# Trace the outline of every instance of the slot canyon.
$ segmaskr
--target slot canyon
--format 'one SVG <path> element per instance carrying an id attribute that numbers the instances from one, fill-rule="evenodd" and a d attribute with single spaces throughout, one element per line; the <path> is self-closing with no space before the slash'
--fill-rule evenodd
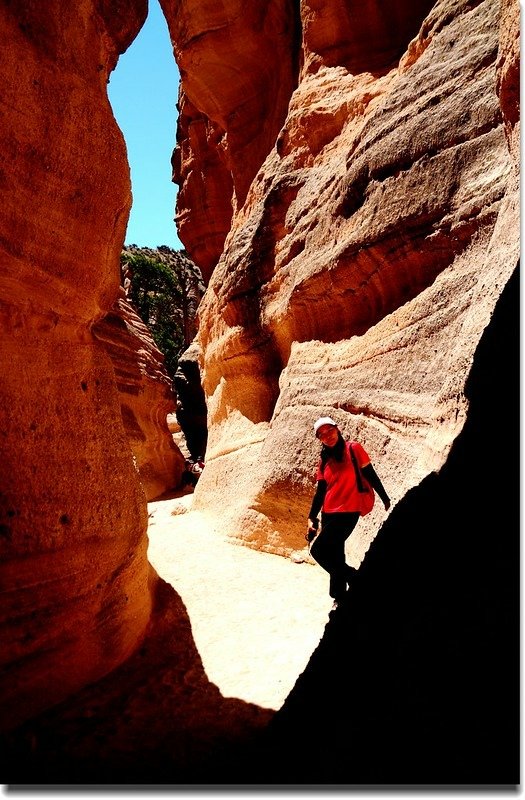
<path id="1" fill-rule="evenodd" d="M 205 671 L 189 606 L 148 553 L 153 505 L 181 489 L 185 459 L 166 421 L 176 398 L 150 333 L 123 295 L 120 261 L 133 196 L 125 143 L 107 96 L 111 73 L 148 18 L 147 0 L 5 1 L 0 9 L 4 54 L 2 67 L 0 195 L 0 325 L 2 330 L 0 560 L 1 659 L 0 722 L 5 784 L 13 785 L 515 785 L 519 783 L 519 606 L 520 10 L 517 0 L 288 0 L 160 1 L 181 78 L 172 177 L 178 188 L 174 223 L 187 254 L 200 269 L 207 287 L 198 308 L 198 331 L 186 355 L 206 400 L 206 464 L 183 517 L 188 537 L 196 521 L 240 559 L 257 554 L 293 571 L 323 571 L 309 560 L 304 538 L 319 452 L 311 427 L 317 416 L 333 415 L 346 436 L 364 444 L 393 502 L 386 515 L 379 501 L 348 540 L 348 558 L 358 569 L 350 600 L 336 619 L 327 618 L 278 709 L 223 691 Z M 251 599 L 265 613 L 272 590 Z M 279 683 L 278 663 L 267 681 Z"/>

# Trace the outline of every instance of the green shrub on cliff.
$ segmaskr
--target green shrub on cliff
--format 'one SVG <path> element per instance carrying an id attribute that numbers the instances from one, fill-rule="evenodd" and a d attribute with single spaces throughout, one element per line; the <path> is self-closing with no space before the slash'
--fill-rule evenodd
<path id="1" fill-rule="evenodd" d="M 135 245 L 130 245 L 121 253 L 121 262 L 124 286 L 128 298 L 143 321 L 148 327 L 158 348 L 164 355 L 166 369 L 173 381 L 180 356 L 192 341 L 196 331 L 195 320 L 198 304 L 205 289 L 200 271 L 182 251 L 177 252 L 165 246 L 156 249 L 140 248 Z"/>

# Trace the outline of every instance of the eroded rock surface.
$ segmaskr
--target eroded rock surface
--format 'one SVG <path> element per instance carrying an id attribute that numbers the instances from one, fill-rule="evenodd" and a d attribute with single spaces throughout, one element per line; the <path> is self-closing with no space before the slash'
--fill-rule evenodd
<path id="1" fill-rule="evenodd" d="M 2 369 L 0 415 L 2 454 L 0 513 L 1 652 L 3 679 L 0 691 L 0 722 L 2 729 L 13 726 L 109 672 L 133 652 L 143 636 L 151 611 L 150 582 L 153 574 L 146 559 L 146 503 L 122 421 L 112 364 L 102 345 L 92 336 L 91 325 L 107 313 L 117 296 L 120 277 L 119 257 L 131 203 L 130 183 L 124 141 L 112 115 L 106 92 L 106 80 L 118 57 L 140 29 L 146 14 L 145 2 L 120 2 L 118 10 L 90 0 L 75 4 L 10 2 L 0 8 L 3 49 L 2 67 L 0 216 Z"/>
<path id="2" fill-rule="evenodd" d="M 251 545 L 286 555 L 301 545 L 318 450 L 312 435 L 312 422 L 321 412 L 335 416 L 346 434 L 363 441 L 395 502 L 430 472 L 439 471 L 469 412 L 464 390 L 480 336 L 490 321 L 494 305 L 518 261 L 519 223 L 512 137 L 516 115 L 516 31 L 496 1 L 450 3 L 445 0 L 431 5 L 391 4 L 389 20 L 373 3 L 359 26 L 341 3 L 302 4 L 302 61 L 284 125 L 237 211 L 199 311 L 199 334 L 209 418 L 206 469 L 196 491 L 195 504 L 203 510 L 215 508 L 226 490 L 231 500 L 222 517 L 232 536 Z M 353 542 L 355 563 L 360 563 L 382 519 L 379 508 L 365 520 Z M 199 53 L 206 49 L 206 28 L 200 25 Z M 221 87 L 216 85 L 216 105 L 222 102 Z M 182 72 L 182 87 L 193 86 Z"/>
<path id="3" fill-rule="evenodd" d="M 198 265 L 207 281 L 221 254 L 233 212 L 243 204 L 253 178 L 270 150 L 285 119 L 289 100 L 296 77 L 298 50 L 297 28 L 299 21 L 294 15 L 295 4 L 290 0 L 270 0 L 264 3 L 233 0 L 223 3 L 208 2 L 197 4 L 190 0 L 162 0 L 161 4 L 167 19 L 181 78 L 179 102 L 178 144 L 173 157 L 174 179 L 180 183 L 176 220 L 180 238 L 193 261 Z"/>
<path id="4" fill-rule="evenodd" d="M 167 423 L 167 415 L 175 410 L 176 402 L 171 381 L 164 367 L 164 358 L 156 346 L 150 331 L 127 300 L 122 288 L 117 300 L 109 314 L 94 329 L 98 339 L 103 342 L 114 366 L 123 422 L 135 459 L 147 500 L 156 498 L 168 490 L 179 486 L 184 468 L 184 457 L 174 442 Z"/>

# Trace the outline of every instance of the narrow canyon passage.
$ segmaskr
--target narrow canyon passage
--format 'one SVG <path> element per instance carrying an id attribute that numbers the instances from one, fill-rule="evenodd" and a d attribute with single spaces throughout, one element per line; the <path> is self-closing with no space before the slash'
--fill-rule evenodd
<path id="1" fill-rule="evenodd" d="M 220 518 L 218 514 L 215 520 L 191 509 L 193 494 L 149 502 L 148 558 L 160 576 L 172 585 L 185 604 L 195 641 L 208 679 L 217 685 L 223 696 L 236 698 L 278 711 L 308 663 L 324 632 L 332 602 L 328 594 L 328 577 L 317 564 L 295 563 L 289 559 L 233 544 L 217 529 Z"/>
<path id="2" fill-rule="evenodd" d="M 59 3 L 11 1 L 0 6 L 4 42 L 0 227 L 3 358 L 1 421 L 3 467 L 0 506 L 2 650 L 2 748 L 8 784 L 30 785 L 280 785 L 517 786 L 520 779 L 520 306 L 519 4 L 512 0 L 396 0 L 347 5 L 338 0 L 204 3 L 160 1 L 169 32 L 168 56 L 181 68 L 176 123 L 158 125 L 149 114 L 138 113 L 151 151 L 153 128 L 172 131 L 164 180 L 178 185 L 174 228 L 207 287 L 198 305 L 191 357 L 200 399 L 195 407 L 174 395 L 153 337 L 125 301 L 120 260 L 133 204 L 130 150 L 109 98 L 110 77 L 152 14 L 148 1 Z M 369 515 L 352 536 L 360 565 L 348 606 L 329 623 L 328 575 L 300 557 L 318 455 L 311 423 L 328 413 L 369 452 L 394 503 L 387 518 Z M 165 418 L 176 402 L 193 409 L 206 466 L 194 495 L 158 496 L 182 484 L 185 454 L 176 449 Z M 170 94 L 155 81 L 151 92 L 168 107 Z"/>

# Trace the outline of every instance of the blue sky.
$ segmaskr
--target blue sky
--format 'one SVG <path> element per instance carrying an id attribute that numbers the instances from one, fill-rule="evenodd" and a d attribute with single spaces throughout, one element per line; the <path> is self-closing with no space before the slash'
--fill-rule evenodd
<path id="1" fill-rule="evenodd" d="M 165 245 L 177 250 L 182 249 L 173 219 L 177 186 L 171 182 L 171 157 L 175 144 L 179 75 L 173 55 L 166 23 L 157 0 L 149 0 L 149 11 L 147 20 L 136 38 L 120 59 L 110 78 L 108 93 L 115 117 L 126 141 L 131 172 L 133 203 L 124 244 L 135 244 L 146 247 Z"/>

